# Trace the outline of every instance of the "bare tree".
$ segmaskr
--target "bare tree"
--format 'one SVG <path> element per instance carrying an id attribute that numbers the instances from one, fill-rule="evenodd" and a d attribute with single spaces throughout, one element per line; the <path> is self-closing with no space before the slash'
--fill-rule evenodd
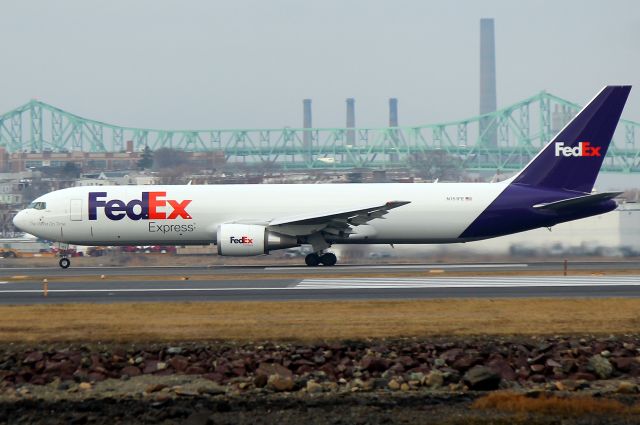
<path id="1" fill-rule="evenodd" d="M 459 158 L 442 151 L 431 151 L 433 152 L 419 153 L 414 153 L 409 161 L 410 168 L 420 177 L 426 180 L 432 180 L 439 179 L 445 181 L 460 181 L 464 173 L 463 161 Z"/>

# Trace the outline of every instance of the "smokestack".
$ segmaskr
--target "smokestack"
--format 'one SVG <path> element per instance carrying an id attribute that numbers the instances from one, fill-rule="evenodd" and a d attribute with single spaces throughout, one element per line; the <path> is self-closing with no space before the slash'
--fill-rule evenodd
<path id="1" fill-rule="evenodd" d="M 392 127 L 397 127 L 398 125 L 398 102 L 397 98 L 390 98 L 389 101 L 389 126 Z"/>
<path id="2" fill-rule="evenodd" d="M 303 102 L 303 128 L 311 128 L 312 126 L 312 117 L 311 104 L 312 100 L 310 99 L 304 99 Z"/>
<path id="3" fill-rule="evenodd" d="M 355 128 L 355 102 L 354 98 L 346 98 L 346 127 L 349 129 Z M 347 130 L 347 145 L 355 145 L 355 131 L 353 130 Z"/>
<path id="4" fill-rule="evenodd" d="M 494 21 L 492 18 L 484 18 L 480 20 L 480 115 L 493 112 L 497 109 L 496 81 L 495 50 Z M 495 126 L 491 124 L 489 119 L 484 119 L 480 121 L 480 136 L 485 143 L 490 146 L 497 146 L 497 134 Z"/>
<path id="5" fill-rule="evenodd" d="M 312 120 L 311 99 L 303 99 L 303 128 L 308 129 L 312 128 Z M 303 147 L 307 150 L 311 148 L 312 142 L 312 136 L 310 131 L 303 131 Z"/>
<path id="6" fill-rule="evenodd" d="M 397 98 L 389 98 L 389 127 L 398 127 L 399 124 L 398 119 L 398 102 Z M 399 162 L 399 156 L 397 151 L 392 151 L 389 155 L 389 161 L 393 164 Z M 398 144 L 398 135 L 395 129 L 389 133 L 393 141 L 393 145 L 397 148 Z"/>

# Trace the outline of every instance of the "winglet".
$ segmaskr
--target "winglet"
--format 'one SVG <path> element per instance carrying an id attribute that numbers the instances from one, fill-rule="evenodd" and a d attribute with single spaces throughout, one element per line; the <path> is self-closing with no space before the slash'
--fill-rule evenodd
<path id="1" fill-rule="evenodd" d="M 391 209 L 399 207 L 411 203 L 411 201 L 390 201 L 385 204 L 385 209 Z"/>

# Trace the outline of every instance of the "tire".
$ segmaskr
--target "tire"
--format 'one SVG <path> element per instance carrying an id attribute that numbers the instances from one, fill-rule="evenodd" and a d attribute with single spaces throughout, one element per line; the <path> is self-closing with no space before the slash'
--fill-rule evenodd
<path id="1" fill-rule="evenodd" d="M 318 255 L 314 253 L 310 254 L 308 254 L 305 258 L 305 262 L 307 266 L 314 267 L 319 265 L 320 261 L 320 259 Z"/>
<path id="2" fill-rule="evenodd" d="M 320 257 L 320 261 L 323 265 L 328 266 L 333 266 L 337 263 L 337 258 L 335 254 L 331 253 L 325 253 Z"/>
<path id="3" fill-rule="evenodd" d="M 61 268 L 66 269 L 69 267 L 70 267 L 71 262 L 70 261 L 68 258 L 62 258 L 59 260 L 59 264 Z"/>

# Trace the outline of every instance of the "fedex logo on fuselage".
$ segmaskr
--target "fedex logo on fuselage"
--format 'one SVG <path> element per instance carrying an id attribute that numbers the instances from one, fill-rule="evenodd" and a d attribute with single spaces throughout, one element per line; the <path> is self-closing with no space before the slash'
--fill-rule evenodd
<path id="1" fill-rule="evenodd" d="M 162 191 L 155 191 L 151 192 L 142 192 L 141 199 L 133 199 L 126 203 L 118 199 L 107 200 L 107 192 L 89 192 L 88 209 L 89 220 L 97 220 L 97 212 L 99 208 L 103 208 L 105 216 L 111 220 L 122 220 L 125 216 L 132 220 L 173 220 L 178 218 L 187 219 L 192 219 L 186 209 L 193 200 L 185 200 L 179 201 L 171 199 L 166 199 L 166 192 Z"/>
<path id="2" fill-rule="evenodd" d="M 555 156 L 557 157 L 561 156 L 568 157 L 598 157 L 602 156 L 600 152 L 601 148 L 600 146 L 593 146 L 588 142 L 580 142 L 577 146 L 573 147 L 565 146 L 564 142 L 556 142 L 555 147 Z"/>
<path id="3" fill-rule="evenodd" d="M 246 236 L 243 236 L 239 238 L 232 236 L 230 236 L 229 241 L 230 243 L 234 244 L 253 245 L 253 239 Z"/>

